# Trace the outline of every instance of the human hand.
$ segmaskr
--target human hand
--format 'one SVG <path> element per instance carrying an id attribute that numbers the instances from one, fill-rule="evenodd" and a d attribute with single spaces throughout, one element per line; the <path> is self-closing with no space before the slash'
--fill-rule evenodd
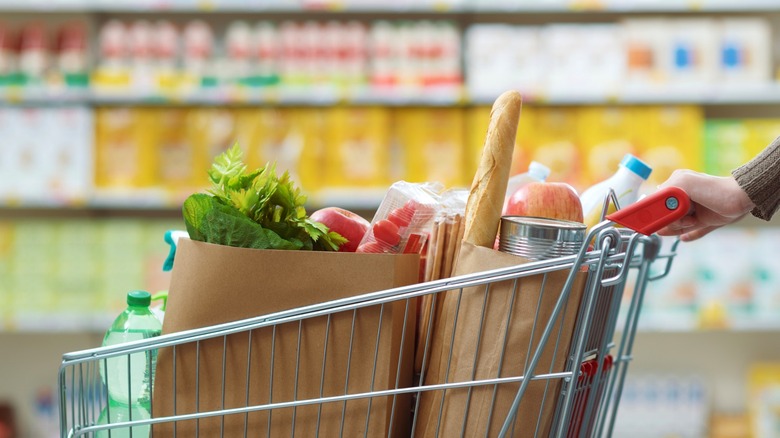
<path id="1" fill-rule="evenodd" d="M 682 241 L 690 241 L 698 239 L 720 227 L 734 222 L 742 218 L 753 209 L 754 205 L 745 192 L 741 188 L 733 177 L 719 177 L 688 170 L 676 170 L 658 189 L 673 186 L 681 188 L 688 194 L 692 205 L 692 210 L 689 214 L 658 231 L 658 235 L 667 236 L 679 235 Z"/>

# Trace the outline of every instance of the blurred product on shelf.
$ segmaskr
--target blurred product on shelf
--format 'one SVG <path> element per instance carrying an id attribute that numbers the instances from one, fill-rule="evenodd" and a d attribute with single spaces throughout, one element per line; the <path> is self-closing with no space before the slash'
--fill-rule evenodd
<path id="1" fill-rule="evenodd" d="M 534 112 L 534 128 L 530 134 L 528 153 L 529 159 L 547 165 L 551 170 L 549 179 L 571 183 L 578 191 L 588 184 L 585 174 L 584 163 L 586 157 L 581 146 L 581 140 L 578 129 L 579 108 L 571 107 L 551 107 L 540 109 Z"/>
<path id="2" fill-rule="evenodd" d="M 443 87 L 446 96 L 455 97 L 461 82 L 459 31 L 453 23 L 437 21 L 376 22 L 368 25 L 357 21 L 260 21 L 253 24 L 242 20 L 230 21 L 221 35 L 201 20 L 187 22 L 181 30 L 168 21 L 149 22 L 142 20 L 127 23 L 111 19 L 100 30 L 100 55 L 94 81 L 97 93 L 130 97 L 139 93 L 146 96 L 195 95 L 200 91 L 216 90 L 224 100 L 251 99 L 256 92 L 279 91 L 289 98 L 306 101 L 337 100 L 344 97 L 359 99 L 378 93 L 387 98 L 418 97 L 421 92 L 440 93 Z"/>
<path id="3" fill-rule="evenodd" d="M 215 48 L 215 42 L 213 33 L 211 27 L 206 23 L 200 20 L 194 20 L 187 23 L 183 31 L 183 60 L 182 64 L 185 77 L 183 81 L 193 87 L 208 87 L 216 84 L 216 70 L 212 59 Z"/>
<path id="4" fill-rule="evenodd" d="M 707 390 L 707 384 L 695 375 L 634 375 L 630 374 L 625 382 L 612 436 L 628 436 L 646 438 L 668 437 L 695 438 L 708 436 L 708 427 L 710 412 L 710 395 Z"/>
<path id="5" fill-rule="evenodd" d="M 328 11 L 393 12 L 397 11 L 410 12 L 473 12 L 486 11 L 490 12 L 557 11 L 629 11 L 633 10 L 644 11 L 693 11 L 723 8 L 730 10 L 733 3 L 728 0 L 700 0 L 695 3 L 683 2 L 679 0 L 398 0 L 390 4 L 382 0 L 209 0 L 206 4 L 201 0 L 178 0 L 171 2 L 162 2 L 158 0 L 56 0 L 54 10 L 78 11 L 83 10 L 88 11 L 131 12 L 141 10 L 163 11 L 206 12 L 217 10 L 258 12 L 271 11 L 292 13 L 310 11 Z M 38 7 L 52 3 L 44 0 L 33 0 L 29 3 L 18 0 L 0 0 L 0 8 L 17 9 L 21 6 Z M 752 0 L 751 4 L 761 4 L 761 0 Z M 768 6 L 772 0 L 765 0 Z"/>
<path id="6" fill-rule="evenodd" d="M 393 2 L 392 6 L 388 6 L 388 2 L 381 0 L 298 0 L 297 2 L 301 7 L 308 8 L 330 8 L 347 9 L 406 10 L 421 10 L 419 11 L 434 10 L 445 11 L 449 9 L 467 5 L 474 0 L 400 0 Z"/>
<path id="7" fill-rule="evenodd" d="M 467 68 L 466 85 L 471 97 L 497 95 L 507 89 L 516 89 L 525 95 L 529 95 L 537 91 L 542 77 L 542 69 L 539 31 L 538 27 L 501 24 L 478 24 L 468 27 L 464 37 L 465 64 Z"/>
<path id="8" fill-rule="evenodd" d="M 435 91 L 442 89 L 446 92 L 453 92 L 452 87 L 458 86 L 462 82 L 460 64 L 460 35 L 454 23 L 443 21 L 434 22 L 428 21 L 392 23 L 381 21 L 374 24 L 371 30 L 371 83 L 381 91 L 391 91 L 395 89 L 402 92 L 413 93 L 417 90 L 431 89 Z"/>
<path id="9" fill-rule="evenodd" d="M 689 105 L 678 106 L 644 106 L 631 109 L 632 117 L 631 123 L 632 144 L 637 154 L 646 162 L 651 164 L 653 168 L 646 187 L 653 188 L 666 181 L 673 171 L 677 169 L 702 169 L 702 155 L 704 147 L 702 141 L 702 127 L 705 123 L 703 108 Z M 761 148 L 762 149 L 772 141 L 768 140 Z M 780 135 L 780 125 L 776 132 Z M 705 146 L 710 147 L 708 142 Z"/>
<path id="10" fill-rule="evenodd" d="M 705 122 L 704 131 L 706 146 L 703 164 L 704 172 L 714 175 L 728 175 L 734 169 L 752 158 L 747 149 L 748 132 L 747 127 L 741 120 L 729 119 L 709 119 Z"/>
<path id="11" fill-rule="evenodd" d="M 45 28 L 42 23 L 35 22 L 26 25 L 21 29 L 20 44 L 18 58 L 18 70 L 23 85 L 30 86 L 39 86 L 43 84 L 45 79 L 44 75 L 46 74 L 50 64 L 50 47 Z"/>
<path id="12" fill-rule="evenodd" d="M 69 89 L 83 89 L 88 83 L 89 62 L 86 23 L 71 21 L 53 28 L 39 21 L 31 21 L 12 28 L 6 23 L 0 23 L 0 89 L 22 87 L 27 90 L 36 91 L 61 91 Z"/>
<path id="13" fill-rule="evenodd" d="M 390 110 L 380 107 L 335 107 L 326 112 L 326 139 L 323 157 L 325 162 L 320 171 L 323 175 L 325 187 L 387 187 L 390 181 L 389 170 Z"/>
<path id="14" fill-rule="evenodd" d="M 97 110 L 95 136 L 95 188 L 100 189 L 139 189 L 153 186 L 157 166 L 153 156 L 155 152 L 156 145 L 149 136 L 154 130 L 156 111 L 145 109 L 114 108 Z"/>
<path id="15" fill-rule="evenodd" d="M 777 330 L 780 326 L 780 254 L 775 243 L 780 236 L 780 231 L 773 229 L 747 229 L 736 228 L 719 230 L 709 239 L 688 243 L 679 251 L 675 260 L 675 267 L 660 285 L 649 285 L 646 295 L 639 324 L 646 330 L 701 330 L 718 329 L 749 330 Z M 670 245 L 673 240 L 667 239 L 664 245 Z"/>
<path id="16" fill-rule="evenodd" d="M 773 83 L 772 75 L 771 28 L 766 18 L 700 18 L 692 19 L 630 18 L 611 24 L 550 24 L 542 26 L 515 26 L 503 24 L 474 24 L 465 31 L 465 68 L 469 95 L 478 100 L 491 98 L 500 90 L 513 88 L 542 100 L 559 98 L 563 99 L 625 97 L 649 97 L 657 92 L 682 93 L 693 98 L 710 94 L 718 87 L 725 85 L 737 91 L 753 89 Z"/>
<path id="17" fill-rule="evenodd" d="M 447 187 L 462 186 L 467 182 L 463 170 L 463 163 L 465 159 L 465 112 L 450 108 L 410 108 L 394 112 L 395 139 L 402 155 L 402 174 L 404 178 L 413 181 L 436 181 Z M 485 131 L 480 131 L 483 136 Z"/>
<path id="18" fill-rule="evenodd" d="M 25 220 L 3 220 L 0 224 L 0 273 L 4 281 L 0 283 L 0 294 L 6 304 L 0 310 L 0 323 L 5 330 L 66 330 L 83 331 L 104 330 L 125 306 L 125 291 L 142 287 L 152 291 L 167 290 L 169 275 L 161 271 L 168 250 L 163 240 L 164 232 L 170 229 L 183 229 L 180 221 L 147 219 L 143 221 L 131 219 L 59 219 Z"/>
<path id="19" fill-rule="evenodd" d="M 97 31 L 97 42 L 88 43 L 86 23 L 75 22 L 56 27 L 32 21 L 17 29 L 0 24 L 0 85 L 39 89 L 84 88 L 91 74 L 94 99 L 203 99 L 216 102 L 273 101 L 280 100 L 335 103 L 341 101 L 415 101 L 452 103 L 460 101 L 464 82 L 468 97 L 479 102 L 492 100 L 505 89 L 518 89 L 531 100 L 601 100 L 617 98 L 640 101 L 657 98 L 657 93 L 690 99 L 739 98 L 745 92 L 759 92 L 774 84 L 771 26 L 764 17 L 728 18 L 629 18 L 610 23 L 525 25 L 478 23 L 461 28 L 456 22 L 441 20 L 266 20 L 252 22 L 242 19 L 219 24 L 197 19 L 181 22 L 161 19 L 107 20 Z M 372 8 L 373 2 L 339 3 L 339 8 Z M 430 6 L 414 4 L 422 10 L 456 5 L 433 0 Z M 89 62 L 90 45 L 96 48 L 96 60 Z M 336 7 L 330 1 L 319 6 L 303 5 L 299 7 Z M 55 45 L 48 34 L 57 35 Z"/>
<path id="20" fill-rule="evenodd" d="M 88 200 L 92 188 L 93 160 L 92 150 L 94 125 L 91 110 L 79 107 L 48 108 L 44 107 L 8 107 L 0 109 L 0 129 L 4 142 L 0 150 L 0 200 L 8 204 L 55 205 L 82 204 Z"/>
<path id="21" fill-rule="evenodd" d="M 327 203 L 355 208 L 375 208 L 390 181 L 404 180 L 412 182 L 436 181 L 450 187 L 468 185 L 489 120 L 489 108 L 386 107 L 361 106 L 236 108 L 189 107 L 104 107 L 93 110 L 80 107 L 0 107 L 0 129 L 6 133 L 4 147 L 0 149 L 0 172 L 8 177 L 0 180 L 0 202 L 7 206 L 122 205 L 132 207 L 178 207 L 188 193 L 202 189 L 202 174 L 215 156 L 237 141 L 244 150 L 248 164 L 259 168 L 271 160 L 287 171 L 317 205 L 319 195 L 340 197 Z M 770 143 L 780 132 L 780 119 L 704 119 L 702 107 L 686 106 L 660 106 L 524 107 L 520 120 L 511 174 L 524 173 L 532 160 L 550 168 L 550 180 L 567 182 L 579 192 L 612 174 L 625 153 L 633 154 L 654 168 L 647 185 L 652 188 L 680 167 L 723 176 Z M 362 206 L 349 202 L 351 192 L 358 190 L 373 191 L 373 198 Z"/>
<path id="22" fill-rule="evenodd" d="M 780 363 L 755 363 L 748 372 L 748 405 L 751 431 L 753 437 L 773 437 L 780 436 Z"/>
<path id="23" fill-rule="evenodd" d="M 634 125 L 638 118 L 635 107 L 602 107 L 595 106 L 578 109 L 577 132 L 580 139 L 580 147 L 585 157 L 583 172 L 587 179 L 595 181 L 602 181 L 612 176 L 623 158 L 628 153 L 636 155 L 637 151 L 636 138 L 648 134 L 645 130 Z"/>
<path id="24" fill-rule="evenodd" d="M 61 27 L 57 36 L 57 45 L 58 53 L 56 61 L 57 68 L 64 80 L 66 86 L 71 87 L 87 87 L 89 79 L 89 63 L 87 33 L 85 26 L 71 23 Z"/>

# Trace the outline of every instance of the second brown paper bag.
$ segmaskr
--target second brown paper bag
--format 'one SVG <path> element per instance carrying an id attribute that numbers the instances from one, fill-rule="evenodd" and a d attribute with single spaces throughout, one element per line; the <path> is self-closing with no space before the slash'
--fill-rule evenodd
<path id="1" fill-rule="evenodd" d="M 157 364 L 153 402 L 154 417 L 187 414 L 382 390 L 411 385 L 416 300 L 409 300 L 281 324 L 191 343 L 160 349 Z M 163 332 L 170 333 L 223 323 L 356 295 L 415 283 L 418 279 L 419 259 L 418 255 L 374 255 L 301 251 L 272 251 L 228 247 L 181 239 L 177 252 Z M 408 436 L 411 395 L 353 400 L 261 411 L 154 425 L 154 437 L 181 436 L 237 436 L 372 436 Z"/>
<path id="2" fill-rule="evenodd" d="M 524 276 L 516 280 L 511 280 L 480 286 L 450 291 L 439 296 L 435 311 L 433 327 L 424 383 L 428 385 L 525 375 L 524 369 L 538 345 L 543 331 L 563 290 L 570 269 L 562 269 L 545 275 Z M 503 383 L 494 391 L 495 385 L 450 389 L 445 392 L 431 391 L 422 393 L 416 419 L 415 437 L 497 436 L 505 420 L 520 383 Z M 522 399 L 513 428 L 515 437 L 548 436 L 560 390 L 560 379 L 532 381 Z M 542 374 L 564 370 L 588 273 L 578 272 L 565 308 L 533 374 Z M 514 266 L 529 261 L 523 258 L 463 242 L 455 275 L 459 275 Z"/>

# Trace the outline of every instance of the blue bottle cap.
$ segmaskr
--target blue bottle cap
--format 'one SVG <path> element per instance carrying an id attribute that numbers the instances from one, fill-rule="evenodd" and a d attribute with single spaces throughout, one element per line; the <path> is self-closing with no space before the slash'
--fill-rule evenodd
<path id="1" fill-rule="evenodd" d="M 636 157 L 631 154 L 626 154 L 620 164 L 620 165 L 625 167 L 635 173 L 643 179 L 646 180 L 650 175 L 652 171 L 651 167 Z"/>

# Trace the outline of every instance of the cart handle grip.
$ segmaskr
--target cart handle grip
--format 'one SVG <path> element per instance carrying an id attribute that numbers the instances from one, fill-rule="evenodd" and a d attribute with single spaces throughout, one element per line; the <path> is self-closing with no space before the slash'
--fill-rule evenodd
<path id="1" fill-rule="evenodd" d="M 691 206 L 690 198 L 684 190 L 678 187 L 667 187 L 641 199 L 635 203 L 607 216 L 606 219 L 645 235 L 650 235 L 685 216 L 689 213 Z"/>

